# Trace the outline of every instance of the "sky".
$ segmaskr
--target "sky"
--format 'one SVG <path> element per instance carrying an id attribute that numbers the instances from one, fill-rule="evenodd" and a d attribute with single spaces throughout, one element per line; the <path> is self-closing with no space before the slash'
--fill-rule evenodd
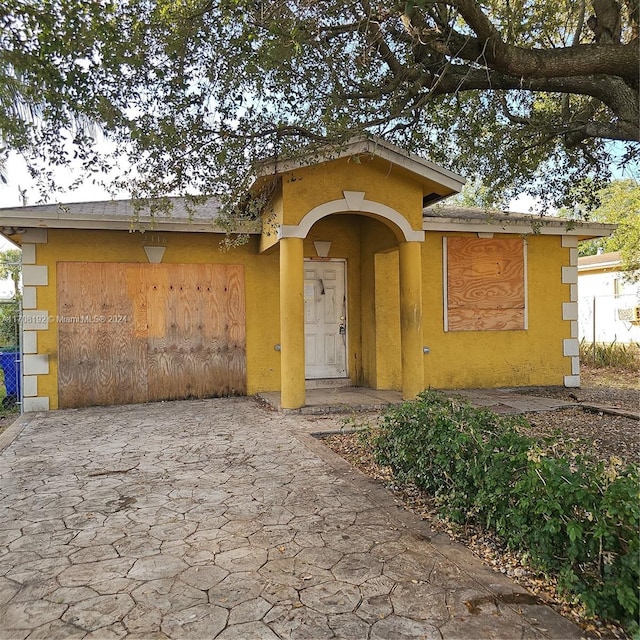
<path id="1" fill-rule="evenodd" d="M 64 190 L 57 194 L 51 196 L 46 202 L 42 200 L 35 182 L 27 170 L 25 161 L 15 154 L 11 154 L 6 164 L 7 184 L 0 182 L 0 208 L 49 203 L 62 203 L 110 200 L 111 196 L 103 187 L 88 182 L 73 190 Z M 72 170 L 57 171 L 61 184 L 70 184 L 73 179 Z M 4 237 L 0 236 L 0 251 L 16 247 L 8 241 Z M 22 200 L 21 192 L 25 192 L 26 202 Z M 123 192 L 118 198 L 126 198 L 127 194 Z M 0 284 L 0 297 L 3 290 Z"/>
<path id="2" fill-rule="evenodd" d="M 0 183 L 0 207 L 15 207 L 23 205 L 21 192 L 25 192 L 27 205 L 42 204 L 39 193 L 32 178 L 27 171 L 25 162 L 19 157 L 11 155 L 7 163 L 7 184 Z M 111 200 L 110 194 L 101 186 L 87 182 L 76 189 L 63 191 L 50 198 L 49 203 L 61 202 L 62 203 Z M 522 196 L 519 198 L 511 201 L 510 210 L 525 212 L 536 203 L 528 196 Z M 11 283 L 6 280 L 0 280 L 0 298 L 5 298 L 12 295 L 13 288 Z M 73 179 L 72 173 L 68 171 L 60 172 L 61 184 L 69 184 Z M 0 251 L 4 251 L 15 246 L 0 234 Z M 123 192 L 117 198 L 126 198 L 127 194 Z"/>
<path id="3" fill-rule="evenodd" d="M 31 205 L 44 204 L 34 181 L 28 173 L 24 160 L 20 157 L 12 154 L 7 162 L 7 184 L 0 183 L 0 207 L 15 207 L 25 205 Z M 89 181 L 73 190 L 64 190 L 49 197 L 45 203 L 65 203 L 110 200 L 112 196 L 100 185 L 94 184 Z M 510 202 L 510 211 L 527 212 L 534 202 L 529 196 L 524 195 Z M 61 185 L 70 184 L 73 180 L 73 172 L 66 169 L 57 172 Z M 128 197 L 127 193 L 121 192 L 115 197 L 120 198 Z M 0 237 L 0 250 L 3 250 L 2 239 Z M 26 203 L 22 199 L 22 192 L 26 198 Z"/>

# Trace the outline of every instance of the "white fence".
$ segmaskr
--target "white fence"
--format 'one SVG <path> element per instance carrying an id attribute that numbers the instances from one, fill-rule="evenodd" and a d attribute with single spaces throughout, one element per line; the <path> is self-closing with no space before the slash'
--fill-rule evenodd
<path id="1" fill-rule="evenodd" d="M 640 322 L 634 320 L 640 313 L 640 300 L 636 294 L 626 294 L 624 295 L 609 295 L 587 296 L 579 297 L 579 338 L 589 342 L 616 343 L 640 343 Z"/>

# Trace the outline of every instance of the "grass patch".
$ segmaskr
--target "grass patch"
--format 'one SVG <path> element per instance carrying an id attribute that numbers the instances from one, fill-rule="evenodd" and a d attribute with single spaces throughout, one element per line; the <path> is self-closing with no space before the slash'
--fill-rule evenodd
<path id="1" fill-rule="evenodd" d="M 588 342 L 583 338 L 580 343 L 580 355 L 581 363 L 587 366 L 598 368 L 604 368 L 608 367 L 618 369 L 622 369 L 636 372 L 640 372 L 640 346 L 636 343 L 629 343 L 627 344 L 614 342 L 610 343 L 597 343 Z"/>

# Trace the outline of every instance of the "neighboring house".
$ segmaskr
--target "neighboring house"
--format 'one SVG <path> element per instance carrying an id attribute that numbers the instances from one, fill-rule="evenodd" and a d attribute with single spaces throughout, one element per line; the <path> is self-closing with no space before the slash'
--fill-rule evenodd
<path id="1" fill-rule="evenodd" d="M 640 282 L 631 283 L 625 278 L 625 274 L 621 269 L 621 259 L 619 251 L 578 258 L 579 327 L 579 337 L 589 342 L 595 341 L 606 343 L 616 342 L 621 343 L 640 342 Z"/>
<path id="2" fill-rule="evenodd" d="M 245 245 L 221 251 L 225 235 L 216 225 L 217 205 L 211 200 L 189 216 L 182 200 L 176 200 L 171 215 L 135 214 L 129 201 L 36 206 L 0 210 L 0 230 L 22 246 L 24 294 L 24 410 L 280 391 L 283 409 L 304 406 L 306 379 L 338 378 L 372 388 L 401 390 L 404 398 L 412 398 L 423 389 L 539 385 L 579 386 L 577 282 L 577 241 L 610 234 L 614 225 L 578 224 L 569 228 L 561 220 L 466 209 L 424 208 L 461 190 L 463 178 L 380 140 L 360 139 L 349 144 L 340 154 L 265 165 L 255 187 L 271 185 L 273 195 Z"/>

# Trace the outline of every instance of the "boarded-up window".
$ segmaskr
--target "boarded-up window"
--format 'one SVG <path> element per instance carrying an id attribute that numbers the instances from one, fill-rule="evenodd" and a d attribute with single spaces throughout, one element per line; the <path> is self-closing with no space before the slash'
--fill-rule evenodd
<path id="1" fill-rule="evenodd" d="M 504 239 L 492 239 L 457 237 L 444 238 L 444 248 L 446 260 L 445 279 L 446 307 L 445 330 L 458 331 L 520 330 L 526 329 L 525 243 L 523 239 L 514 238 Z"/>

